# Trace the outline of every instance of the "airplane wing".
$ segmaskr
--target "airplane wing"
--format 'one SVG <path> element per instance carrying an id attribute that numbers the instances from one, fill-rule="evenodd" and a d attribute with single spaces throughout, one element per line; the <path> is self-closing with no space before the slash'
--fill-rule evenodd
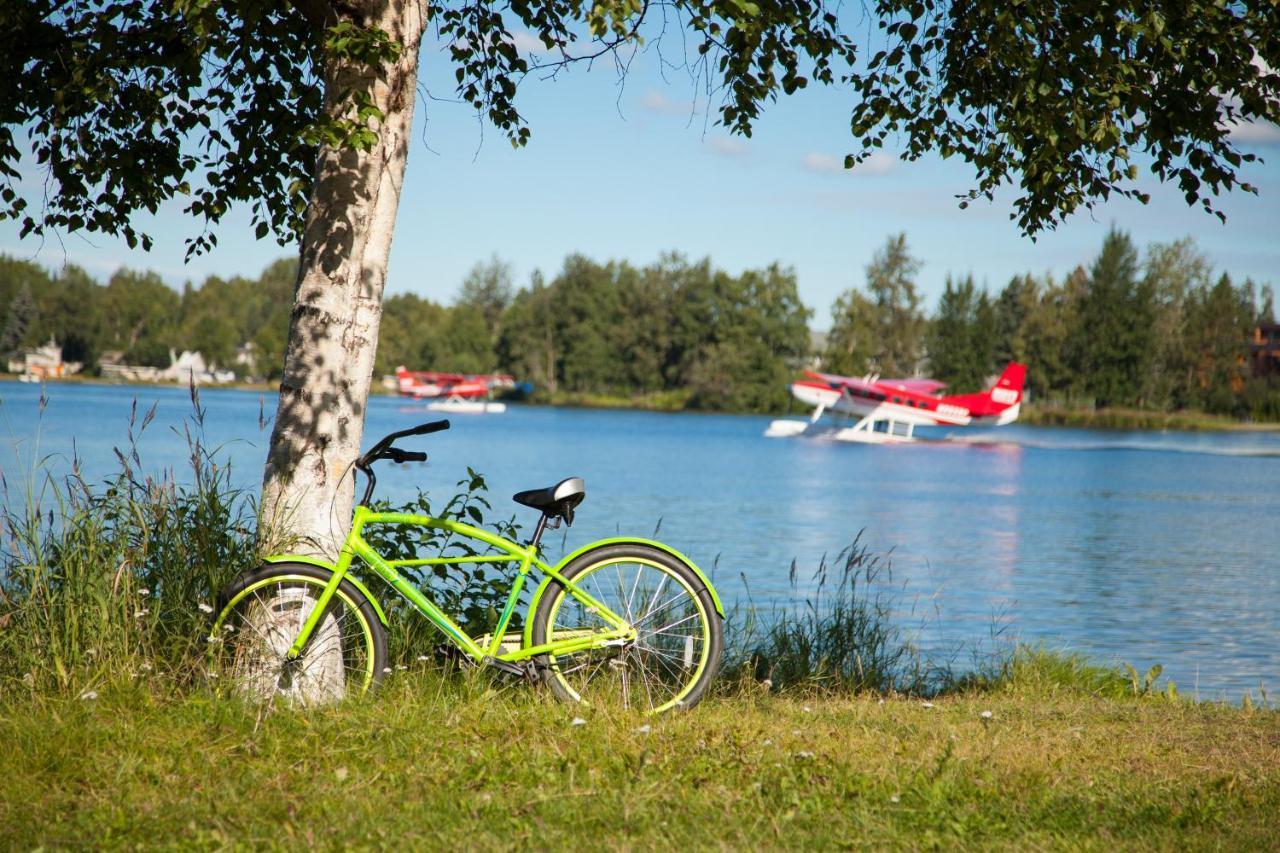
<path id="1" fill-rule="evenodd" d="M 881 379 L 878 384 L 889 386 L 906 392 L 925 395 L 933 395 L 945 387 L 947 383 L 936 380 L 928 379 Z"/>
<path id="2" fill-rule="evenodd" d="M 812 378 L 826 383 L 834 389 L 845 387 L 867 391 L 875 390 L 876 383 L 869 382 L 863 379 L 832 374 L 828 374 L 811 371 L 805 371 L 805 375 Z"/>

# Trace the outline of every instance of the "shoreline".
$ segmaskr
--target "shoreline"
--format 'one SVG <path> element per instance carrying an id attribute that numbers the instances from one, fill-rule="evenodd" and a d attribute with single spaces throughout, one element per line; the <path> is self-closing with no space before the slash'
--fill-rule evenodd
<path id="1" fill-rule="evenodd" d="M 1018 424 L 1033 427 L 1060 427 L 1125 431 L 1166 432 L 1280 432 L 1280 422 L 1243 421 L 1224 416 L 1189 410 L 1169 412 L 1124 408 L 1072 408 L 1049 405 L 1041 406 L 1032 403 L 1024 406 Z M 633 411 L 667 414 L 720 414 L 793 417 L 793 412 L 733 411 L 688 408 L 690 393 L 684 390 L 635 395 L 631 397 L 581 392 L 558 392 L 537 394 L 516 404 L 548 408 Z M 69 384 L 135 388 L 167 388 L 188 389 L 185 384 L 162 382 L 120 382 L 98 377 L 76 375 L 53 380 L 51 384 Z M 274 393 L 279 389 L 276 383 L 238 381 L 229 383 L 196 385 L 199 390 L 213 389 Z M 396 392 L 375 383 L 370 390 L 371 396 L 397 397 Z M 18 374 L 2 373 L 0 382 L 18 382 Z"/>

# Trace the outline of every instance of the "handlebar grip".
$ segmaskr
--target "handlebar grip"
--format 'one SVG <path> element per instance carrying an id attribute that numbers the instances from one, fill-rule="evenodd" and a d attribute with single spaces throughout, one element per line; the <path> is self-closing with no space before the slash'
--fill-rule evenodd
<path id="1" fill-rule="evenodd" d="M 406 450 L 396 447 L 389 447 L 378 453 L 378 458 L 384 458 L 389 459 L 397 464 L 413 461 L 421 462 L 427 460 L 427 454 L 424 452 Z"/>
<path id="2" fill-rule="evenodd" d="M 421 435 L 446 430 L 450 428 L 450 421 L 446 419 L 422 424 L 405 432 L 404 435 Z"/>

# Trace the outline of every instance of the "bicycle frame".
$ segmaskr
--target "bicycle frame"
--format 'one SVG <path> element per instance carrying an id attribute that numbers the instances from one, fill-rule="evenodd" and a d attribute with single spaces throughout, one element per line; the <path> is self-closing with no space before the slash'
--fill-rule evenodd
<path id="1" fill-rule="evenodd" d="M 356 505 L 352 525 L 330 579 L 288 652 L 290 660 L 299 657 L 343 578 L 348 574 L 355 559 L 359 558 L 425 617 L 449 637 L 468 657 L 477 662 L 497 661 L 515 663 L 543 654 L 564 654 L 625 643 L 635 639 L 636 632 L 626 621 L 540 558 L 535 547 L 523 546 L 483 529 L 462 522 L 422 515 L 392 512 L 375 512 L 363 505 Z M 469 563 L 495 563 L 518 564 L 518 571 L 488 646 L 483 647 L 397 570 L 403 568 L 443 565 L 460 565 Z M 585 634 L 500 653 L 505 633 L 528 575 L 534 568 L 564 584 L 569 594 L 589 608 L 611 627 L 606 630 L 591 630 Z M 471 556 L 386 560 L 361 535 L 365 525 L 386 524 L 420 526 L 454 533 L 487 545 L 502 553 Z"/>

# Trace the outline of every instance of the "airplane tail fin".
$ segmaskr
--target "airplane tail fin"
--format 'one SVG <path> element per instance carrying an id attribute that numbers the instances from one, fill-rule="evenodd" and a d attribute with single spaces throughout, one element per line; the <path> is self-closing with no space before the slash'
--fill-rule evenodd
<path id="1" fill-rule="evenodd" d="M 1019 416 L 1027 367 L 1023 363 L 1011 362 L 1005 369 L 996 382 L 987 393 L 992 403 L 1004 407 L 998 418 L 998 423 L 1010 423 Z"/>

